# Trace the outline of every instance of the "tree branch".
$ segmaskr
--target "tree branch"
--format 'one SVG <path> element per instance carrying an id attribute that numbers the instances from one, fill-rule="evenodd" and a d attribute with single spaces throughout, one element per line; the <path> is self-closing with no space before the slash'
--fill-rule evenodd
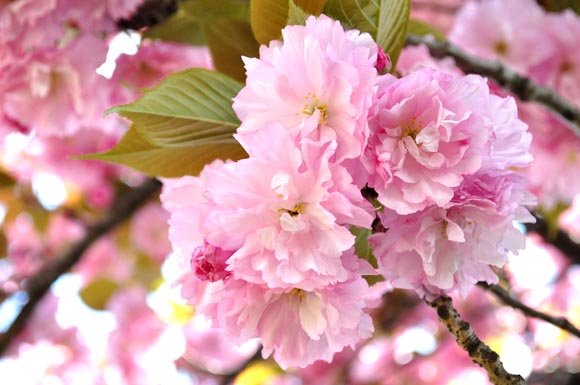
<path id="1" fill-rule="evenodd" d="M 576 243 L 567 233 L 560 229 L 553 235 L 546 221 L 535 213 L 536 223 L 526 223 L 525 226 L 527 231 L 536 233 L 542 237 L 546 243 L 548 243 L 554 246 L 570 259 L 574 264 L 580 264 L 580 244 Z"/>
<path id="2" fill-rule="evenodd" d="M 492 79 L 504 88 L 520 98 L 522 101 L 531 101 L 539 103 L 547 107 L 559 116 L 570 123 L 571 127 L 576 135 L 580 136 L 580 110 L 570 103 L 562 98 L 550 88 L 537 85 L 529 78 L 521 75 L 505 67 L 500 62 L 493 62 L 480 59 L 465 52 L 458 47 L 448 42 L 442 42 L 433 40 L 426 38 L 410 34 L 407 35 L 406 44 L 411 45 L 424 45 L 429 49 L 430 53 L 434 58 L 441 59 L 445 57 L 451 57 L 455 60 L 456 64 L 463 72 L 478 74 Z"/>
<path id="3" fill-rule="evenodd" d="M 28 301 L 22 308 L 19 314 L 6 332 L 0 335 L 0 356 L 2 356 L 12 341 L 21 331 L 37 305 L 48 291 L 53 283 L 63 274 L 73 267 L 80 259 L 85 251 L 90 247 L 92 243 L 129 217 L 143 204 L 155 195 L 160 190 L 161 184 L 157 179 L 148 179 L 147 181 L 118 198 L 103 219 L 88 227 L 84 238 L 72 245 L 68 251 L 60 258 L 40 271 L 36 276 L 29 278 L 25 285 Z"/>
<path id="4" fill-rule="evenodd" d="M 145 0 L 141 6 L 137 10 L 129 19 L 125 19 L 117 21 L 117 26 L 121 29 L 125 29 L 140 30 L 140 29 L 158 24 L 170 17 L 178 10 L 178 0 Z"/>
<path id="5" fill-rule="evenodd" d="M 454 306 L 450 297 L 440 297 L 428 304 L 436 310 L 440 320 L 454 336 L 459 346 L 467 352 L 472 360 L 487 371 L 490 381 L 496 385 L 526 385 L 525 380 L 519 375 L 513 375 L 505 370 L 498 354 L 492 350 L 475 335 L 469 323 L 463 321 Z"/>
<path id="6" fill-rule="evenodd" d="M 534 309 L 524 304 L 511 296 L 509 292 L 497 285 L 490 285 L 484 282 L 478 282 L 479 287 L 492 293 L 505 304 L 521 311 L 528 317 L 540 319 L 560 328 L 579 338 L 580 338 L 580 330 L 573 325 L 570 321 L 563 317 L 555 317 Z"/>

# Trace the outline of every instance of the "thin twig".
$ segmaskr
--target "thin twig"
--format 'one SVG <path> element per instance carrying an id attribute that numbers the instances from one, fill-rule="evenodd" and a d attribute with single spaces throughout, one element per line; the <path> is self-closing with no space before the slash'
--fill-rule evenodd
<path id="1" fill-rule="evenodd" d="M 576 243 L 567 233 L 558 228 L 555 232 L 551 231 L 545 219 L 535 213 L 534 215 L 536 219 L 535 223 L 526 223 L 525 226 L 527 231 L 536 233 L 542 237 L 546 243 L 548 243 L 554 246 L 571 260 L 574 264 L 580 264 L 580 244 Z"/>
<path id="2" fill-rule="evenodd" d="M 521 75 L 514 71 L 507 68 L 498 62 L 487 61 L 468 54 L 458 47 L 448 42 L 442 42 L 419 36 L 407 34 L 406 45 L 425 45 L 429 50 L 432 57 L 440 59 L 447 57 L 452 57 L 457 65 L 463 72 L 477 74 L 491 78 L 501 86 L 524 101 L 531 101 L 539 103 L 547 107 L 569 123 L 574 132 L 580 137 L 580 110 L 570 103 L 559 96 L 553 89 L 537 85 L 529 78 Z"/>
<path id="3" fill-rule="evenodd" d="M 526 316 L 543 320 L 568 332 L 576 337 L 580 338 L 580 330 L 573 325 L 569 320 L 563 317 L 555 317 L 539 311 L 528 306 L 511 296 L 509 292 L 497 285 L 491 285 L 479 281 L 478 286 L 492 293 L 507 305 L 519 310 L 523 312 Z"/>
<path id="4" fill-rule="evenodd" d="M 525 380 L 519 375 L 513 375 L 505 370 L 498 354 L 492 350 L 475 335 L 469 323 L 461 319 L 457 311 L 453 306 L 451 298 L 447 297 L 440 297 L 427 304 L 436 309 L 438 316 L 441 321 L 454 336 L 459 346 L 466 351 L 467 351 L 472 361 L 484 368 L 488 374 L 490 381 L 496 385 L 526 385 Z"/>
<path id="5" fill-rule="evenodd" d="M 143 204 L 155 195 L 160 190 L 161 184 L 157 179 L 149 179 L 141 185 L 131 190 L 118 198 L 104 218 L 95 224 L 88 226 L 84 238 L 72 245 L 66 254 L 59 258 L 52 264 L 42 270 L 35 276 L 28 279 L 26 283 L 26 293 L 29 301 L 24 305 L 16 318 L 5 333 L 0 336 L 0 356 L 2 356 L 12 341 L 21 331 L 37 305 L 48 291 L 53 283 L 63 274 L 73 267 L 80 259 L 85 251 L 90 247 L 92 243 L 129 217 Z"/>
<path id="6" fill-rule="evenodd" d="M 139 30 L 145 27 L 153 26 L 162 22 L 174 14 L 178 9 L 178 0 L 145 0 L 137 10 L 134 15 L 127 19 L 119 20 L 117 24 L 119 28 L 124 29 Z"/>

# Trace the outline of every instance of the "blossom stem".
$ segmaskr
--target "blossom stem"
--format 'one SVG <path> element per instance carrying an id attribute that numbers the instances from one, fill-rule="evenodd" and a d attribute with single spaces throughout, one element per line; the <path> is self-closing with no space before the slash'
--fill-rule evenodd
<path id="1" fill-rule="evenodd" d="M 505 304 L 521 311 L 528 317 L 540 319 L 560 328 L 579 338 L 580 338 L 580 330 L 573 325 L 569 320 L 563 317 L 555 317 L 534 309 L 524 304 L 510 295 L 508 291 L 497 285 L 490 285 L 480 281 L 477 286 L 492 293 Z"/>
<path id="2" fill-rule="evenodd" d="M 427 303 L 436 310 L 440 320 L 454 336 L 458 345 L 468 353 L 472 361 L 484 368 L 488 374 L 491 383 L 498 385 L 526 385 L 525 380 L 519 375 L 514 375 L 506 371 L 501 362 L 499 355 L 481 341 L 473 331 L 469 323 L 461 319 L 460 315 L 454 307 L 451 298 L 443 296 Z"/>
<path id="3" fill-rule="evenodd" d="M 0 357 L 6 350 L 12 341 L 22 330 L 35 308 L 50 289 L 51 285 L 63 274 L 72 268 L 81 258 L 84 253 L 96 240 L 110 231 L 116 226 L 132 215 L 143 204 L 160 191 L 161 183 L 155 179 L 148 179 L 144 183 L 122 195 L 114 202 L 109 212 L 99 221 L 87 227 L 85 235 L 82 239 L 72 245 L 67 252 L 53 263 L 44 268 L 35 276 L 27 280 L 25 292 L 28 298 L 27 302 L 22 308 L 19 313 L 6 332 L 0 335 Z"/>
<path id="4" fill-rule="evenodd" d="M 424 45 L 429 49 L 430 53 L 434 58 L 441 59 L 445 57 L 452 57 L 457 65 L 463 72 L 478 74 L 489 78 L 524 101 L 531 101 L 539 103 L 545 106 L 569 123 L 570 128 L 580 137 L 580 110 L 557 94 L 553 89 L 538 85 L 529 78 L 521 75 L 514 71 L 505 67 L 499 62 L 487 61 L 468 54 L 455 45 L 448 42 L 437 41 L 424 37 L 408 34 L 406 40 L 406 45 Z"/>

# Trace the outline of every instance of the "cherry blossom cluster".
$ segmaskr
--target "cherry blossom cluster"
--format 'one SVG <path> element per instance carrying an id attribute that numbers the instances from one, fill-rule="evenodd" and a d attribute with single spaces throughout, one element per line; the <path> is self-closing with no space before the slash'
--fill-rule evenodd
<path id="1" fill-rule="evenodd" d="M 532 79 L 535 83 L 552 88 L 562 97 L 580 107 L 580 46 L 575 38 L 580 32 L 580 16 L 569 9 L 561 13 L 548 13 L 533 0 L 516 0 L 507 2 L 499 0 L 490 0 L 479 2 L 468 2 L 457 15 L 455 24 L 449 35 L 449 39 L 466 51 L 476 56 L 491 60 L 498 60 L 503 64 Z M 580 184 L 576 175 L 579 164 L 576 154 L 580 151 L 580 140 L 569 129 L 567 125 L 539 106 L 521 102 L 518 107 L 522 112 L 522 119 L 528 123 L 535 139 L 531 148 L 531 152 L 536 160 L 528 170 L 531 191 L 538 196 L 539 203 L 547 209 L 552 209 L 559 203 L 569 204 L 580 191 Z M 489 28 L 489 20 L 493 20 L 494 28 Z M 556 168 L 559 173 L 552 173 Z"/>
<path id="2" fill-rule="evenodd" d="M 139 45 L 137 55 L 122 55 L 116 62 L 116 68 L 110 79 L 100 75 L 96 70 L 106 61 L 110 43 L 119 34 L 118 21 L 130 17 L 144 0 L 100 0 L 81 2 L 66 0 L 17 0 L 0 2 L 0 138 L 3 142 L 0 160 L 18 179 L 29 181 L 42 171 L 57 175 L 85 194 L 87 203 L 92 207 L 101 208 L 108 206 L 115 194 L 110 182 L 123 173 L 119 167 L 104 163 L 73 160 L 69 156 L 106 151 L 118 142 L 128 126 L 127 122 L 115 116 L 103 117 L 103 112 L 115 105 L 128 103 L 136 98 L 144 87 L 151 87 L 170 73 L 190 67 L 211 67 L 208 49 L 171 43 L 144 41 Z"/>
<path id="3" fill-rule="evenodd" d="M 408 288 L 427 298 L 454 291 L 464 294 L 476 281 L 496 282 L 491 266 L 503 266 L 509 252 L 523 248 L 524 237 L 513 225 L 513 221 L 531 220 L 525 204 L 533 204 L 533 198 L 525 189 L 525 177 L 513 170 L 527 166 L 532 161 L 528 150 L 531 138 L 526 125 L 517 118 L 516 101 L 491 94 L 485 79 L 478 76 L 457 76 L 432 69 L 420 69 L 399 79 L 379 73 L 381 51 L 369 34 L 343 29 L 340 23 L 324 16 L 308 18 L 305 26 L 288 26 L 282 30 L 282 40 L 260 48 L 260 58 L 244 58 L 247 74 L 246 85 L 235 98 L 233 108 L 242 122 L 235 136 L 250 157 L 237 162 L 214 161 L 198 176 L 166 181 L 162 201 L 170 214 L 170 239 L 187 272 L 181 277 L 182 295 L 236 343 L 259 337 L 265 357 L 272 354 L 281 366 L 305 366 L 319 359 L 329 361 L 335 353 L 371 335 L 374 327 L 366 310 L 374 298 L 363 275 L 381 274 L 386 280 L 382 287 Z M 378 270 L 354 254 L 355 237 L 352 228 L 374 229 L 380 219 L 385 230 L 368 238 L 378 262 Z M 366 200 L 361 193 L 361 188 L 376 190 L 377 199 Z"/>

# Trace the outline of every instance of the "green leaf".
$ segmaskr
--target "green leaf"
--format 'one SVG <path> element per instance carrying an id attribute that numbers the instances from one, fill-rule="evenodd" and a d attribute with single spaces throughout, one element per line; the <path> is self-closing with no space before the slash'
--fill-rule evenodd
<path id="1" fill-rule="evenodd" d="M 249 9 L 248 2 L 244 0 L 194 0 L 190 1 L 184 1 L 180 3 L 183 10 L 201 22 L 210 22 L 216 19 L 231 19 L 241 21 L 247 21 L 249 18 Z"/>
<path id="2" fill-rule="evenodd" d="M 160 39 L 166 41 L 188 44 L 197 46 L 206 45 L 206 37 L 197 19 L 188 13 L 181 9 L 165 21 L 146 30 L 143 34 L 143 38 L 156 39 Z"/>
<path id="3" fill-rule="evenodd" d="M 289 6 L 288 0 L 251 0 L 250 5 L 250 20 L 252 32 L 258 43 L 267 45 L 272 40 L 280 39 L 280 30 L 286 26 L 288 18 Z"/>
<path id="4" fill-rule="evenodd" d="M 318 16 L 322 13 L 327 0 L 294 0 L 293 2 L 308 14 L 310 15 L 314 15 Z"/>
<path id="5" fill-rule="evenodd" d="M 369 262 L 373 267 L 377 268 L 377 262 L 376 258 L 373 254 L 368 238 L 372 233 L 372 229 L 360 228 L 355 226 L 351 226 L 350 229 L 351 233 L 355 236 L 355 253 L 358 257 L 363 259 Z"/>
<path id="6" fill-rule="evenodd" d="M 289 0 L 289 8 L 287 25 L 305 25 L 306 19 L 308 18 L 309 14 L 302 9 L 302 8 L 295 4 L 294 0 Z"/>
<path id="7" fill-rule="evenodd" d="M 368 32 L 391 58 L 393 71 L 401 50 L 404 45 L 411 6 L 410 0 L 328 0 L 324 11 L 329 15 L 341 21 L 351 28 L 357 29 L 363 32 Z"/>
<path id="8" fill-rule="evenodd" d="M 85 304 L 91 308 L 97 310 L 104 310 L 108 301 L 113 294 L 118 290 L 119 286 L 117 283 L 107 278 L 99 278 L 92 281 L 79 292 L 79 295 Z"/>
<path id="9" fill-rule="evenodd" d="M 242 56 L 251 57 L 257 57 L 259 53 L 259 46 L 252 33 L 250 26 L 247 21 L 241 21 L 224 19 L 215 21 L 204 25 L 204 29 L 215 66 L 219 71 L 232 77 L 240 81 L 244 81 L 246 76 Z"/>
<path id="10" fill-rule="evenodd" d="M 150 256 L 140 253 L 135 256 L 134 265 L 134 271 L 132 275 L 132 278 L 144 287 L 148 288 L 151 290 L 155 289 L 160 280 L 162 280 L 161 271 L 160 267 Z"/>
<path id="11" fill-rule="evenodd" d="M 218 158 L 223 160 L 228 159 L 237 160 L 248 156 L 243 149 L 232 137 L 228 143 L 220 143 L 190 144 L 177 147 L 164 147 L 152 145 L 140 136 L 135 128 L 131 128 L 114 148 L 105 153 L 86 155 L 79 157 L 85 159 L 96 159 L 121 164 L 132 168 L 152 176 L 167 177 L 178 177 L 186 175 L 197 175 L 206 164 Z"/>
<path id="12" fill-rule="evenodd" d="M 421 20 L 415 19 L 409 19 L 407 33 L 419 36 L 431 35 L 438 41 L 442 41 L 442 42 L 446 40 L 445 34 L 439 30 L 434 26 Z"/>
<path id="13" fill-rule="evenodd" d="M 345 23 L 348 27 L 357 29 L 363 32 L 369 32 L 374 38 L 376 35 L 380 9 L 380 5 L 378 0 L 329 0 L 324 9 L 324 13 Z"/>
<path id="14" fill-rule="evenodd" d="M 143 33 L 144 38 L 158 39 L 194 45 L 206 45 L 206 38 L 204 30 L 204 25 L 219 19 L 230 19 L 240 21 L 247 21 L 249 17 L 249 9 L 247 2 L 238 0 L 223 0 L 217 1 L 211 0 L 179 1 L 179 8 L 177 12 L 162 23 L 154 26 Z"/>
<path id="15" fill-rule="evenodd" d="M 168 77 L 156 87 L 145 92 L 143 96 L 133 103 L 112 108 L 109 112 L 116 112 L 134 122 L 135 128 L 146 141 L 153 145 L 165 147 L 179 147 L 190 144 L 229 142 L 232 134 L 240 124 L 232 108 L 232 99 L 241 89 L 242 85 L 229 77 L 219 73 L 199 68 L 194 68 L 173 74 Z"/>
<path id="16" fill-rule="evenodd" d="M 382 0 L 380 3 L 380 13 L 376 37 L 377 44 L 382 47 L 384 51 L 388 54 L 391 60 L 392 68 L 395 69 L 397 61 L 401 51 L 404 46 L 407 33 L 408 23 L 410 15 L 411 5 L 411 0 Z"/>

